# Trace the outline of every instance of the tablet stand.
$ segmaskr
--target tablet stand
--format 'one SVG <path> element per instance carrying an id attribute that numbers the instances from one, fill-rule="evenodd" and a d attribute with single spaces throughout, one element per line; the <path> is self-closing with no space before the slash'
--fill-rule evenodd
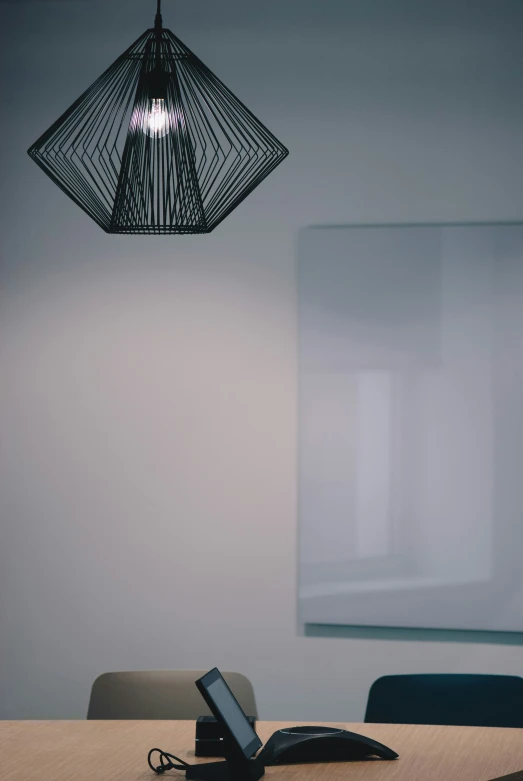
<path id="1" fill-rule="evenodd" d="M 186 768 L 186 778 L 193 781 L 257 781 L 265 774 L 265 768 L 261 758 L 250 759 L 261 746 L 262 742 L 253 729 L 241 707 L 230 690 L 218 669 L 214 668 L 195 682 L 201 695 L 224 732 L 223 755 L 226 761 L 193 765 Z"/>
<path id="2" fill-rule="evenodd" d="M 186 779 L 197 781 L 257 781 L 265 774 L 265 768 L 259 758 L 251 759 L 247 759 L 242 756 L 228 756 L 224 761 L 205 763 L 189 766 L 186 771 Z"/>

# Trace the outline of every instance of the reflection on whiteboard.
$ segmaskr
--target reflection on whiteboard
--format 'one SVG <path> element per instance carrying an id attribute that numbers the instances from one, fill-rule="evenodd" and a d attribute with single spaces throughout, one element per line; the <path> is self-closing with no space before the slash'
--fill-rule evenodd
<path id="1" fill-rule="evenodd" d="M 480 225 L 476 226 L 437 226 L 314 228 L 301 231 L 299 253 L 300 427 L 300 617 L 304 622 L 523 631 L 523 277 L 523 225 Z"/>

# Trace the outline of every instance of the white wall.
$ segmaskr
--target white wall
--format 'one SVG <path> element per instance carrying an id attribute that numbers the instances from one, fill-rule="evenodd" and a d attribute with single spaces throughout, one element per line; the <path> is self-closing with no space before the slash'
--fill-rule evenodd
<path id="1" fill-rule="evenodd" d="M 522 673 L 520 646 L 303 637 L 296 619 L 296 237 L 301 226 L 324 223 L 513 220 L 522 218 L 523 63 L 520 42 L 523 16 L 518 2 L 402 2 L 324 2 L 321 7 L 292 0 L 265 4 L 265 17 L 280 13 L 271 27 L 255 4 L 244 4 L 238 18 L 233 0 L 223 0 L 223 18 L 207 17 L 205 0 L 164 14 L 165 20 L 291 149 L 291 156 L 216 232 L 205 237 L 143 238 L 105 236 L 24 155 L 32 140 L 150 23 L 147 3 L 136 0 L 129 4 L 77 3 L 0 4 L 5 60 L 2 123 L 2 264 L 0 268 L 0 633 L 2 645 L 0 716 L 7 718 L 84 717 L 91 680 L 103 670 L 173 667 L 240 669 L 253 679 L 262 718 L 362 719 L 368 685 L 379 675 L 392 672 L 459 671 Z"/>

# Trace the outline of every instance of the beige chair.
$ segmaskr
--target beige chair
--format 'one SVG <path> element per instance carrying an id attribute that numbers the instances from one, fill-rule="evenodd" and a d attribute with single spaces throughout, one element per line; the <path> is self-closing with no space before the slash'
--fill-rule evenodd
<path id="1" fill-rule="evenodd" d="M 206 670 L 158 670 L 103 673 L 93 683 L 87 715 L 87 719 L 142 720 L 156 719 L 160 720 L 185 719 L 195 719 L 201 715 L 209 715 L 210 711 L 195 685 L 195 681 L 207 672 Z M 257 717 L 257 712 L 253 688 L 250 682 L 244 675 L 234 672 L 223 672 L 223 676 L 246 714 Z"/>

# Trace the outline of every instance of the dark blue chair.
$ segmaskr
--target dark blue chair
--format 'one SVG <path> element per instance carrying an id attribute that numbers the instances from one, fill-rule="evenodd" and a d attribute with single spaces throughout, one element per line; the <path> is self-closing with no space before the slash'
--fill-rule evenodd
<path id="1" fill-rule="evenodd" d="M 370 689 L 364 722 L 379 723 L 424 724 L 523 728 L 523 678 L 515 676 L 460 674 L 417 674 L 384 676 L 376 680 Z"/>

